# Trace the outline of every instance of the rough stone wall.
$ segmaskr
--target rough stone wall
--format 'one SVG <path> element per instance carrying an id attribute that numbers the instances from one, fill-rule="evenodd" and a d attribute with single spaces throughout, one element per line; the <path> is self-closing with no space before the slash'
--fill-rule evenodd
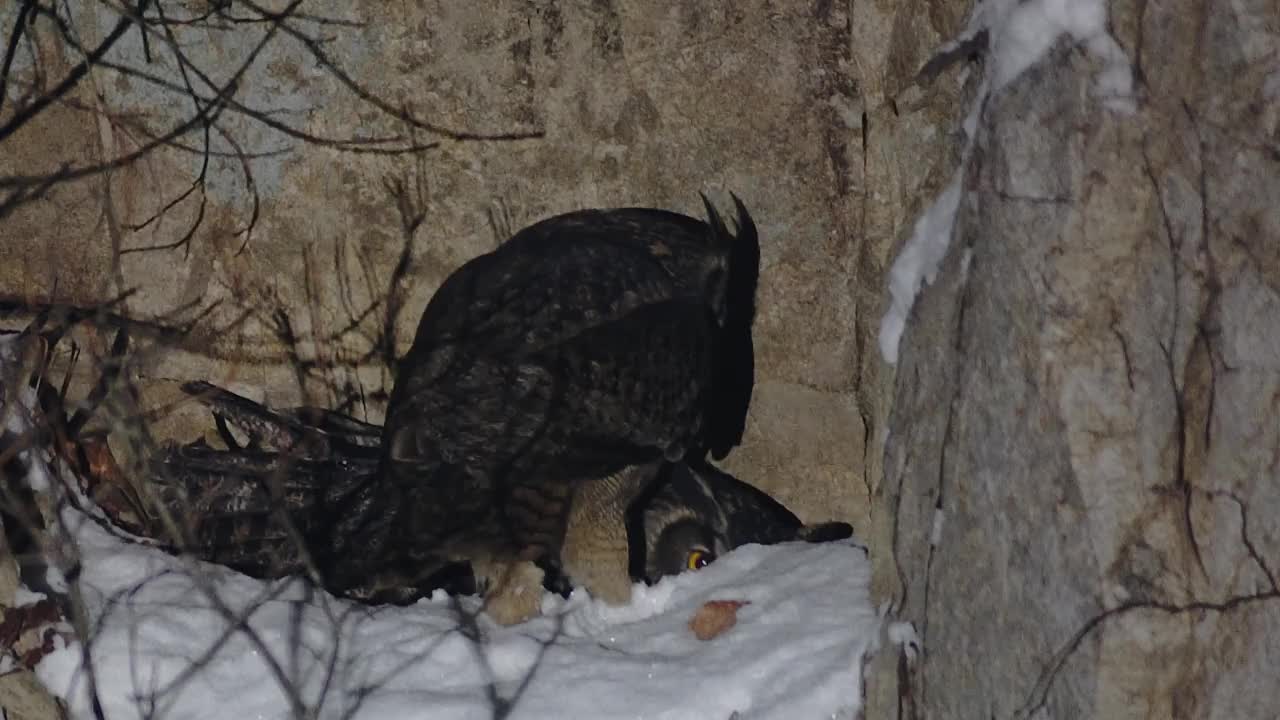
<path id="1" fill-rule="evenodd" d="M 757 337 L 758 383 L 745 446 L 732 456 L 729 468 L 774 492 L 807 518 L 848 517 L 868 536 L 873 523 L 868 493 L 875 490 L 889 385 L 873 343 L 883 297 L 882 272 L 892 248 L 947 164 L 955 87 L 915 88 L 911 81 L 932 47 L 957 30 L 967 9 L 964 3 L 633 2 L 305 3 L 308 15 L 359 20 L 361 27 L 292 20 L 266 40 L 267 24 L 237 26 L 234 32 L 177 30 L 193 62 L 221 82 L 245 65 L 234 99 L 325 142 L 320 144 L 275 131 L 233 106 L 218 114 L 204 183 L 153 222 L 145 222 L 190 187 L 203 168 L 199 130 L 181 137 L 192 153 L 163 147 L 126 166 L 54 187 L 4 218 L 0 290 L 6 298 L 91 305 L 133 291 L 113 309 L 129 316 L 199 321 L 186 337 L 138 334 L 159 346 L 133 369 L 148 410 L 176 400 L 175 381 L 207 376 L 278 404 L 300 400 L 296 359 L 307 364 L 305 391 L 310 400 L 330 404 L 356 395 L 356 412 L 377 420 L 390 378 L 374 338 L 386 317 L 385 293 L 406 242 L 402 219 L 420 212 L 395 325 L 396 347 L 405 349 L 425 301 L 451 269 L 493 246 L 501 234 L 551 214 L 583 206 L 650 205 L 701 214 L 700 189 L 723 202 L 731 190 L 746 200 L 761 230 L 763 254 Z M 11 137 L 0 155 L 0 176 L 33 175 L 119 157 L 195 113 L 189 98 L 140 76 L 96 68 L 70 96 Z M 140 33 L 129 31 L 106 58 L 182 85 L 176 64 L 159 35 L 145 48 Z M 45 21 L 34 25 L 45 75 L 58 78 L 79 61 Z M 84 3 L 75 9 L 75 27 L 89 47 L 103 37 L 117 19 L 106 4 Z M 439 147 L 417 155 L 377 155 L 353 138 L 400 137 L 382 148 L 439 141 Z M 178 408 L 155 432 L 186 437 L 195 409 Z M 451 140 L 432 128 L 483 134 L 537 134 L 528 140 Z M 248 174 L 234 153 L 274 153 L 250 159 Z M 398 201 L 387 180 L 408 189 Z M 87 344 L 102 353 L 109 336 Z M 0 14 L 11 25 L 16 5 Z"/>
<path id="2" fill-rule="evenodd" d="M 883 271 L 916 216 L 950 176 L 965 76 L 958 65 L 924 88 L 912 80 L 937 45 L 959 31 L 969 2 L 618 2 L 305 3 L 307 13 L 360 20 L 362 27 L 296 21 L 289 28 L 328 40 L 314 47 L 281 29 L 247 65 L 235 99 L 313 136 L 311 143 L 231 109 L 220 113 L 204 185 L 148 224 L 202 172 L 201 154 L 165 148 L 111 171 L 55 186 L 0 220 L 0 300 L 92 304 L 135 291 L 113 309 L 132 317 L 198 321 L 184 338 L 135 326 L 142 353 L 132 371 L 148 410 L 176 398 L 175 381 L 208 377 L 277 403 L 364 398 L 355 409 L 377 421 L 389 379 L 376 337 L 386 317 L 385 295 L 407 241 L 411 251 L 393 338 L 403 350 L 425 301 L 451 269 L 491 247 L 505 231 L 571 208 L 641 203 L 700 213 L 697 190 L 736 191 L 753 210 L 763 241 L 756 393 L 745 443 L 727 465 L 812 519 L 851 518 L 876 555 L 879 583 L 923 633 L 926 651 L 900 696 L 891 672 L 871 679 L 868 717 L 1106 717 L 1269 718 L 1279 702 L 1269 675 L 1280 652 L 1278 432 L 1280 306 L 1277 15 L 1273 2 L 1113 2 L 1111 28 L 1139 71 L 1142 98 L 1136 117 L 1105 114 L 1089 92 L 1093 61 L 1065 43 L 987 107 L 948 265 L 917 303 L 895 374 L 880 361 L 874 340 L 884 301 Z M 0 147 L 0 179 L 104 161 L 135 151 L 194 111 L 179 93 L 102 67 Z M 186 38 L 193 59 L 223 80 L 252 54 L 266 28 L 251 26 Z M 107 59 L 181 82 L 158 36 L 147 53 L 136 30 L 123 36 Z M 60 78 L 80 59 L 40 20 L 33 31 L 46 77 Z M 72 3 L 83 42 L 94 45 L 115 21 L 106 4 Z M 419 154 L 372 154 L 369 138 L 388 137 L 440 146 Z M 190 436 L 181 408 L 153 428 L 161 435 Z M 517 140 L 452 139 L 440 131 L 537 135 Z M 88 355 L 106 351 L 106 335 L 85 338 Z M 251 184 L 235 151 L 273 153 L 250 159 Z M 937 506 L 944 517 L 938 545 L 929 543 Z M 18 3 L 0 8 L 0 27 L 10 28 Z M 283 316 L 296 343 L 281 342 Z"/>
<path id="3" fill-rule="evenodd" d="M 1104 112 L 1089 88 L 1097 66 L 1082 50 L 1063 44 L 987 105 L 950 254 L 938 282 L 922 294 L 903 342 L 886 453 L 886 497 L 896 524 L 891 547 L 903 612 L 923 634 L 925 655 L 908 677 L 904 695 L 876 717 L 929 718 L 1275 718 L 1280 698 L 1275 672 L 1280 643 L 1280 324 L 1280 12 L 1274 2 L 1113 2 L 1111 29 L 1134 62 L 1140 90 L 1139 111 L 1131 117 Z M 936 545 L 929 542 L 936 510 L 943 521 Z"/>
<path id="4" fill-rule="evenodd" d="M 185 80 L 162 33 L 125 32 L 104 59 L 131 72 L 94 66 L 72 91 L 0 144 L 0 202 L 25 178 L 105 164 L 134 153 L 142 156 L 73 181 L 28 185 L 38 199 L 0 211 L 0 322 L 17 329 L 47 302 L 87 307 L 114 300 L 110 312 L 129 318 L 134 352 L 127 374 L 140 395 L 121 394 L 107 407 L 119 429 L 146 412 L 155 436 L 190 439 L 204 412 L 180 401 L 178 382 L 205 377 L 275 404 L 357 402 L 349 409 L 377 422 L 390 381 L 380 335 L 390 314 L 395 349 L 406 349 L 425 301 L 449 272 L 517 228 L 551 214 L 585 206 L 648 205 L 701 214 L 700 189 L 724 204 L 729 190 L 745 199 L 761 231 L 763 257 L 757 328 L 757 385 L 744 445 L 729 458 L 728 469 L 773 493 L 806 519 L 848 518 L 873 548 L 885 547 L 892 520 L 876 507 L 892 376 L 874 348 L 884 297 L 883 271 L 897 242 L 951 168 L 960 81 L 953 72 L 924 89 L 913 80 L 934 47 L 959 30 L 970 4 L 959 0 L 888 2 L 507 2 L 364 3 L 306 2 L 299 9 L 308 16 L 274 29 L 262 21 L 214 29 L 174 26 L 188 60 L 219 86 L 238 77 L 229 107 L 189 69 Z M 49 89 L 82 60 L 47 18 L 37 17 L 18 47 L 0 123 L 6 122 L 36 81 Z M 84 47 L 95 47 L 120 19 L 111 3 L 71 3 L 71 27 Z M 87 379 L 113 339 L 109 323 L 99 332 L 81 328 L 79 373 Z M 217 4 L 164 2 L 170 18 L 199 15 Z M 181 149 L 156 144 L 156 137 L 185 124 Z M 21 3 L 0 5 L 0 28 L 12 29 Z M 207 164 L 200 117 L 213 118 Z M 394 154 L 388 148 L 438 143 L 426 152 Z M 181 90 L 188 80 L 202 91 L 199 106 Z M 468 139 L 467 134 L 530 136 L 523 139 Z M 360 26 L 315 22 L 318 17 L 358 20 Z M 233 13 L 253 18 L 252 3 L 235 3 Z M 881 556 L 881 586 L 893 578 Z"/>
<path id="5" fill-rule="evenodd" d="M 756 393 L 745 442 L 727 465 L 812 519 L 851 518 L 877 557 L 877 585 L 923 633 L 926 653 L 898 687 L 890 667 L 871 679 L 868 718 L 1079 717 L 1269 718 L 1280 703 L 1271 674 L 1280 651 L 1280 424 L 1280 211 L 1280 70 L 1274 2 L 1114 1 L 1110 28 L 1135 64 L 1142 96 L 1135 117 L 1106 114 L 1089 92 L 1093 61 L 1065 43 L 990 102 L 971 163 L 953 249 L 939 278 L 918 300 L 895 371 L 878 358 L 875 337 L 884 302 L 883 272 L 914 219 L 950 176 L 966 75 L 957 65 L 923 88 L 913 78 L 937 45 L 957 33 L 970 8 L 962 2 L 618 2 L 305 3 L 308 14 L 361 20 L 362 26 L 296 20 L 273 34 L 262 23 L 183 37 L 193 60 L 223 83 L 245 61 L 234 108 L 220 110 L 211 136 L 220 157 L 167 148 L 74 182 L 60 182 L 0 218 L 0 296 L 8 328 L 27 321 L 13 306 L 54 302 L 88 306 L 131 292 L 112 311 L 169 325 L 198 320 L 183 337 L 134 322 L 142 408 L 166 408 L 178 381 L 206 377 L 278 403 L 362 399 L 353 409 L 377 421 L 389 379 L 378 335 L 386 321 L 388 287 L 401 288 L 391 336 L 403 350 L 425 301 L 451 269 L 491 247 L 507 231 L 568 208 L 640 203 L 699 213 L 698 190 L 737 192 L 753 210 L 763 241 Z M 181 94 L 143 77 L 96 68 L 68 95 L 0 145 L 1 204 L 18 178 L 106 161 L 148 147 L 152 137 L 197 112 Z M 106 58 L 178 84 L 181 77 L 160 35 L 147 48 L 131 30 Z M 39 18 L 30 35 L 46 82 L 63 77 L 80 58 Z M 115 22 L 108 4 L 74 3 L 76 33 L 91 47 Z M 186 438 L 196 411 L 178 408 L 152 429 Z M 259 110 L 311 137 L 282 133 L 242 110 Z M 86 357 L 104 353 L 111 335 L 85 334 Z M 386 154 L 387 147 L 439 142 L 426 153 Z M 24 85 L 11 83 L 0 120 L 6 122 Z M 12 77 L 34 78 L 24 45 Z M 0 6 L 0 27 L 11 28 L 19 3 Z M 467 140 L 464 133 L 530 135 L 524 139 Z M 941 508 L 940 542 L 929 542 Z"/>
<path id="6" fill-rule="evenodd" d="M 556 212 L 587 206 L 652 205 L 699 214 L 699 189 L 724 203 L 726 189 L 745 199 L 761 230 L 763 252 L 756 390 L 744 445 L 729 458 L 728 469 L 772 492 L 806 519 L 849 518 L 872 548 L 886 547 L 892 520 L 876 505 L 892 375 L 874 349 L 884 298 L 883 274 L 896 244 L 951 169 L 960 80 L 952 72 L 925 89 L 914 85 L 915 74 L 938 44 L 957 33 L 970 7 L 964 0 L 853 2 L 495 2 L 303 3 L 308 16 L 356 19 L 361 27 L 297 20 L 272 32 L 264 22 L 221 30 L 174 29 L 192 63 L 220 85 L 242 69 L 231 108 L 209 109 L 216 91 L 200 85 L 205 105 L 194 105 L 162 34 L 125 33 L 104 58 L 143 75 L 96 67 L 65 97 L 0 144 L 0 183 L 38 176 L 146 151 L 139 160 L 55 185 L 0 217 L 0 300 L 5 328 L 22 327 L 32 315 L 13 308 L 53 302 L 88 307 L 130 293 L 110 310 L 131 319 L 134 357 L 127 372 L 141 396 L 122 395 L 108 408 L 118 416 L 151 413 L 156 436 L 189 439 L 203 411 L 178 401 L 177 382 L 205 377 L 274 403 L 359 401 L 350 409 L 377 421 L 390 378 L 378 336 L 386 323 L 388 287 L 399 288 L 399 310 L 392 324 L 395 348 L 406 349 L 421 309 L 446 274 L 512 230 Z M 37 18 L 19 46 L 0 122 L 5 122 L 35 79 L 50 87 L 81 60 L 46 18 Z M 99 43 L 118 20 L 109 3 L 70 3 L 76 35 L 86 48 Z M 199 110 L 216 119 L 209 137 L 216 152 L 205 164 L 199 123 L 179 138 L 187 149 L 150 148 L 156 136 L 191 120 Z M 79 332 L 85 378 L 113 339 L 106 330 Z M 215 4 L 164 2 L 170 17 L 201 14 Z M 429 142 L 439 146 L 416 155 L 368 152 Z M 520 140 L 451 139 L 460 133 L 534 135 Z M 0 28 L 12 28 L 21 3 L 0 4 Z M 880 586 L 890 587 L 891 567 L 878 550 Z M 411 251 L 403 278 L 394 275 L 407 244 Z M 297 132 L 275 131 L 256 111 Z M 189 326 L 184 336 L 160 329 Z M 237 2 L 239 16 L 256 14 Z"/>

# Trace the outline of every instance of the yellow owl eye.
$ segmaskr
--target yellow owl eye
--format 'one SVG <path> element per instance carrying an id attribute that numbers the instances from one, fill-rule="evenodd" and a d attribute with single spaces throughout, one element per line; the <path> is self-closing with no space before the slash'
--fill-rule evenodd
<path id="1" fill-rule="evenodd" d="M 687 558 L 687 568 L 691 570 L 696 570 L 706 566 L 711 562 L 713 558 L 710 553 L 699 550 L 695 550 L 690 552 Z"/>

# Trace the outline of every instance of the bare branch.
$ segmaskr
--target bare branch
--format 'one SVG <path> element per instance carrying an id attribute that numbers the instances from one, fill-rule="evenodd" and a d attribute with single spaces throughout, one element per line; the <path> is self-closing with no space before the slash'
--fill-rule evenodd
<path id="1" fill-rule="evenodd" d="M 99 45 L 87 54 L 84 60 L 71 70 L 65 78 L 49 93 L 42 96 L 29 105 L 16 112 L 10 120 L 0 127 L 0 143 L 36 116 L 46 107 L 64 95 L 77 85 L 93 65 L 97 64 L 101 59 L 134 23 L 134 17 L 125 14 L 117 22 L 115 26 Z M 138 12 L 143 13 L 151 0 L 139 0 Z"/>

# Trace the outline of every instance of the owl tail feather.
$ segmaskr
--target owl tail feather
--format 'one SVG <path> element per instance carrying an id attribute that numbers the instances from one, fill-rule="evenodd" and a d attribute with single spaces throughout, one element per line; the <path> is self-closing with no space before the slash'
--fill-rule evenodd
<path id="1" fill-rule="evenodd" d="M 812 543 L 820 543 L 837 541 L 849 538 L 853 535 L 853 528 L 849 523 L 833 521 L 804 526 L 797 533 L 797 539 Z"/>

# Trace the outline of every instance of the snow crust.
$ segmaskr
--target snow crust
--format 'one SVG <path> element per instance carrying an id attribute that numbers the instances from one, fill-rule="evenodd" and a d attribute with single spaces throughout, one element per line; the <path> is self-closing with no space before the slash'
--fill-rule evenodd
<path id="1" fill-rule="evenodd" d="M 298 700 L 321 718 L 487 718 L 509 705 L 512 718 L 730 718 L 853 718 L 861 703 L 861 664 L 880 644 L 886 619 L 872 607 L 869 595 L 870 568 L 864 549 L 845 543 L 743 546 L 699 571 L 668 578 L 650 588 L 638 583 L 630 605 L 612 608 L 577 590 L 569 599 L 544 594 L 544 616 L 518 626 L 500 627 L 478 612 L 478 600 L 438 595 L 408 607 L 366 607 L 313 591 L 296 581 L 259 582 L 221 567 L 175 558 L 154 548 L 121 540 L 81 513 L 63 511 L 82 555 L 81 589 L 96 631 L 91 644 L 99 696 L 111 720 L 144 717 L 198 719 L 290 717 L 291 705 L 283 686 L 295 687 Z M 78 642 L 48 655 L 36 669 L 40 680 L 70 703 L 75 717 L 91 717 Z M 697 609 L 709 600 L 745 600 L 734 627 L 710 641 L 697 640 L 687 625 Z M 262 644 L 230 627 L 209 597 L 210 590 L 234 617 L 245 617 Z"/>

